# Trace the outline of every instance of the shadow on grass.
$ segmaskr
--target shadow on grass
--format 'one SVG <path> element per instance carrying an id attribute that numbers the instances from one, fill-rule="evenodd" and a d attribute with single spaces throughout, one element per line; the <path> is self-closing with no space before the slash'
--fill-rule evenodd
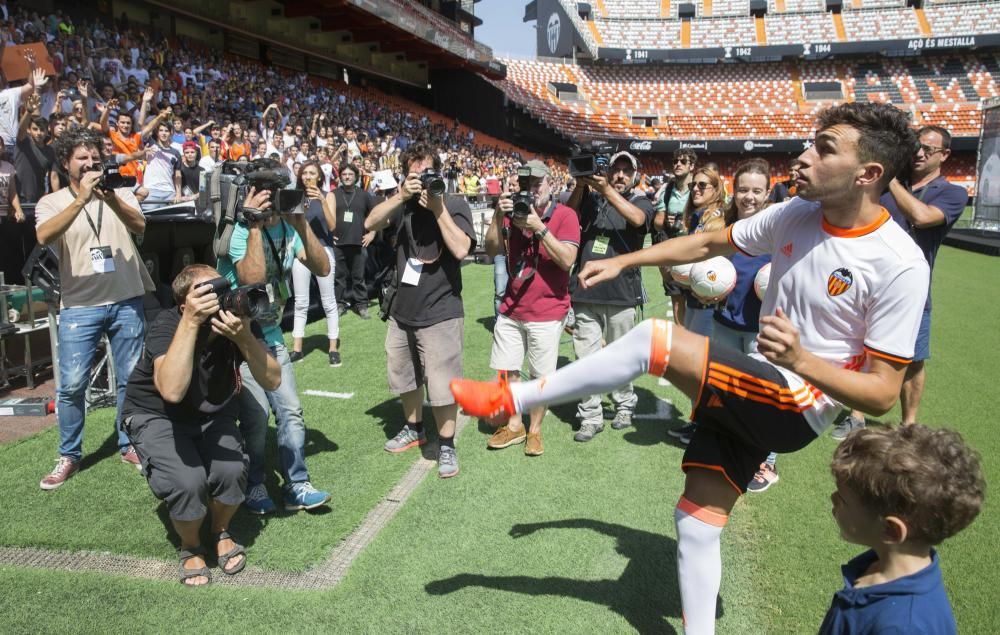
<path id="1" fill-rule="evenodd" d="M 320 351 L 319 355 L 325 355 L 329 349 L 329 340 L 325 334 L 313 334 L 304 338 L 302 350 L 304 356 L 307 356 L 314 351 Z"/>
<path id="2" fill-rule="evenodd" d="M 514 525 L 508 533 L 515 540 L 545 529 L 581 529 L 594 531 L 617 539 L 616 551 L 630 560 L 618 580 L 580 580 L 560 577 L 492 576 L 477 574 L 460 574 L 449 578 L 428 583 L 424 589 L 432 595 L 445 595 L 469 587 L 477 587 L 500 590 L 534 596 L 553 595 L 572 598 L 604 606 L 619 614 L 640 633 L 677 633 L 664 617 L 680 617 L 681 610 L 676 572 L 676 541 L 666 536 L 592 519 L 568 519 L 556 521 Z"/>
<path id="3" fill-rule="evenodd" d="M 119 452 L 118 439 L 117 432 L 113 430 L 111 434 L 96 451 L 85 455 L 82 459 L 80 465 L 80 471 L 85 470 L 95 465 L 99 462 Z"/>

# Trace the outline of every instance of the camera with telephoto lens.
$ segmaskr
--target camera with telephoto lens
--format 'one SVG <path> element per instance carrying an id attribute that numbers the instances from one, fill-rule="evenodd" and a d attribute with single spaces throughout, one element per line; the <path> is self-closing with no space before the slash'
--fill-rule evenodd
<path id="1" fill-rule="evenodd" d="M 117 162 L 113 161 L 106 161 L 100 164 L 94 164 L 85 171 L 92 172 L 101 172 L 101 177 L 96 186 L 99 190 L 108 191 L 121 188 L 134 188 L 138 180 L 133 176 L 125 176 L 120 173 L 120 167 Z"/>
<path id="2" fill-rule="evenodd" d="M 438 196 L 442 196 L 445 192 L 445 182 L 439 173 L 432 168 L 428 168 L 423 171 L 419 175 L 422 187 L 425 190 L 431 195 Z"/>
<path id="3" fill-rule="evenodd" d="M 232 289 L 227 278 L 219 277 L 201 283 L 197 287 L 210 286 L 218 298 L 220 309 L 228 311 L 234 315 L 241 318 L 255 319 L 266 313 L 270 307 L 270 300 L 264 285 L 260 284 L 246 285 Z"/>
<path id="4" fill-rule="evenodd" d="M 518 185 L 519 191 L 513 194 L 511 198 L 513 205 L 512 217 L 517 218 L 525 218 L 531 213 L 534 197 L 530 190 L 530 178 L 531 172 L 530 168 L 521 167 L 517 169 Z"/>
<path id="5" fill-rule="evenodd" d="M 303 203 L 305 191 L 301 189 L 286 189 L 291 181 L 288 171 L 275 159 L 259 158 L 251 161 L 226 161 L 221 165 L 220 186 L 220 197 L 224 205 L 233 197 L 238 222 L 246 224 L 263 221 L 276 214 L 304 213 Z M 258 192 L 266 190 L 270 192 L 271 207 L 264 210 L 242 207 L 251 188 Z M 200 207 L 210 210 L 212 206 L 211 193 L 207 187 L 200 192 Z"/>
<path id="6" fill-rule="evenodd" d="M 593 176 L 605 176 L 610 164 L 610 159 L 616 150 L 616 146 L 611 143 L 593 144 L 591 152 L 584 152 L 580 147 L 574 147 L 568 161 L 568 173 L 574 178 Z"/>

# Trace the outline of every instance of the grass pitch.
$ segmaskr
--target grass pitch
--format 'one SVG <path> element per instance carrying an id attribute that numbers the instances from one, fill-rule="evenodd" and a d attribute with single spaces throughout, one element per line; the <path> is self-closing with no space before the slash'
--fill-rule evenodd
<path id="1" fill-rule="evenodd" d="M 251 632 L 680 632 L 673 509 L 682 487 L 681 448 L 667 441 L 665 420 L 688 413 L 689 400 L 647 376 L 636 383 L 640 398 L 635 428 L 620 433 L 608 427 L 589 444 L 573 443 L 574 407 L 555 407 L 544 422 L 545 455 L 529 459 L 518 445 L 496 453 L 485 450 L 488 431 L 471 422 L 457 442 L 462 475 L 446 482 L 429 476 L 375 541 L 359 556 L 341 585 L 324 592 L 237 588 L 185 589 L 175 582 L 152 582 L 98 574 L 49 571 L 0 565 L 1 631 L 15 633 L 246 629 Z M 403 425 L 399 404 L 386 392 L 382 322 L 362 322 L 349 313 L 342 321 L 343 368 L 327 367 L 322 322 L 309 325 L 306 360 L 297 366 L 298 389 L 354 394 L 348 399 L 303 395 L 308 434 L 307 462 L 314 484 L 335 494 L 328 513 L 279 514 L 262 520 L 240 511 L 233 532 L 247 544 L 250 563 L 271 570 L 300 571 L 325 558 L 411 465 L 416 455 L 388 456 L 380 446 Z M 748 495 L 739 502 L 724 536 L 723 614 L 718 632 L 815 633 L 833 593 L 842 586 L 838 566 L 861 550 L 840 540 L 830 512 L 828 463 L 836 442 L 825 436 L 797 454 L 779 457 L 780 482 L 762 495 Z M 164 512 L 138 474 L 116 458 L 110 409 L 90 415 L 86 429 L 87 468 L 55 492 L 41 492 L 36 483 L 53 464 L 58 435 L 54 429 L 0 449 L 0 544 L 174 558 Z M 1000 347 L 1000 260 L 943 247 L 935 270 L 932 358 L 921 420 L 958 429 L 981 452 L 989 482 L 1000 476 L 1000 447 L 991 429 L 998 376 L 991 359 Z M 996 507 L 989 499 L 982 515 L 969 529 L 940 547 L 944 575 L 961 633 L 991 633 L 996 622 L 994 590 L 999 580 L 992 555 L 1000 537 Z M 490 337 L 485 325 L 492 314 L 492 268 L 474 265 L 464 268 L 466 375 L 487 378 Z M 662 315 L 665 309 L 655 270 L 644 276 L 653 301 L 645 316 Z M 267 481 L 273 495 L 279 494 L 274 473 Z M 898 420 L 898 410 L 882 420 Z M 562 355 L 573 357 L 564 341 Z"/>

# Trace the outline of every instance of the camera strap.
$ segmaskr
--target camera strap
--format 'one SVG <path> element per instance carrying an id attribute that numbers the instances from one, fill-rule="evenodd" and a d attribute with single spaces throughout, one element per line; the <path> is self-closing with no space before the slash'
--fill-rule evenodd
<path id="1" fill-rule="evenodd" d="M 104 202 L 99 200 L 97 223 L 96 226 L 86 209 L 86 203 L 81 211 L 82 211 L 96 238 L 99 245 L 101 240 L 100 237 L 103 219 L 103 212 Z M 76 198 L 77 194 L 71 187 L 67 187 L 72 195 Z"/>
<path id="2" fill-rule="evenodd" d="M 281 222 L 282 232 L 282 240 L 280 253 L 276 246 L 267 228 L 262 228 L 262 232 L 266 238 L 277 268 L 279 278 L 284 278 L 284 273 L 283 260 L 281 257 L 285 252 L 287 245 L 287 232 L 285 228 L 285 222 L 282 218 Z"/>

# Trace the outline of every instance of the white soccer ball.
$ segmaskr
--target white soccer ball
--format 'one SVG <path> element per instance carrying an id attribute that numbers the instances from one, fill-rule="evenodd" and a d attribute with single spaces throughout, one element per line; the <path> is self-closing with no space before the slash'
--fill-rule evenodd
<path id="1" fill-rule="evenodd" d="M 680 264 L 671 266 L 671 275 L 675 282 L 682 286 L 690 286 L 690 274 L 693 264 Z"/>
<path id="2" fill-rule="evenodd" d="M 757 296 L 760 300 L 763 300 L 767 290 L 771 271 L 771 263 L 767 263 L 759 269 L 755 277 L 754 284 L 754 289 Z"/>
<path id="3" fill-rule="evenodd" d="M 695 264 L 690 271 L 690 284 L 692 293 L 706 303 L 712 303 L 722 300 L 735 288 L 737 274 L 732 262 L 727 258 L 719 256 Z"/>

